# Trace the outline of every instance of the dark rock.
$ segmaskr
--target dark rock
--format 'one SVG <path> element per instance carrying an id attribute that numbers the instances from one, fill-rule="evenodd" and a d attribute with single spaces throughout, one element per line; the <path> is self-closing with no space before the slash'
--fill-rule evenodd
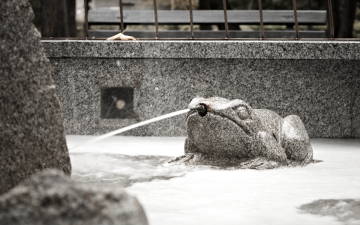
<path id="1" fill-rule="evenodd" d="M 254 109 L 247 103 L 241 99 L 229 100 L 218 97 L 212 98 L 197 98 L 193 99 L 189 106 L 190 111 L 187 116 L 186 122 L 188 135 L 185 145 L 185 157 L 180 158 L 181 161 L 192 164 L 205 164 L 224 167 L 233 166 L 244 168 L 262 169 L 279 167 L 285 165 L 303 165 L 313 162 L 313 152 L 307 132 L 300 118 L 294 114 L 283 118 L 273 111 L 265 109 Z M 207 112 L 203 112 L 205 107 Z"/>
<path id="2" fill-rule="evenodd" d="M 38 30 L 41 31 L 42 37 L 76 37 L 76 24 L 75 19 L 76 15 L 76 1 L 72 0 L 61 0 L 63 1 L 55 0 L 30 0 L 30 2 L 34 11 L 35 15 L 34 23 Z"/>
<path id="3" fill-rule="evenodd" d="M 66 176 L 62 172 L 55 170 L 46 170 L 32 177 L 0 197 L 0 224 L 23 225 L 27 224 L 36 225 L 84 225 L 144 225 L 148 224 L 146 216 L 142 207 L 136 198 L 129 195 L 121 188 L 113 189 L 108 189 L 92 187 L 84 184 L 77 183 Z"/>
<path id="4" fill-rule="evenodd" d="M 33 13 L 27 0 L 1 0 L 0 5 L 0 19 L 1 23 L 0 34 L 0 125 L 0 193 L 4 193 L 32 174 L 45 168 L 57 168 L 62 170 L 67 174 L 71 173 L 70 161 L 64 135 L 61 110 L 59 102 L 55 94 L 55 88 L 52 76 L 51 66 L 40 44 L 40 35 L 32 25 Z"/>
<path id="5" fill-rule="evenodd" d="M 360 199 L 320 199 L 304 205 L 300 206 L 299 209 L 307 213 L 324 216 L 332 216 L 337 218 L 337 219 L 345 224 L 360 224 Z"/>

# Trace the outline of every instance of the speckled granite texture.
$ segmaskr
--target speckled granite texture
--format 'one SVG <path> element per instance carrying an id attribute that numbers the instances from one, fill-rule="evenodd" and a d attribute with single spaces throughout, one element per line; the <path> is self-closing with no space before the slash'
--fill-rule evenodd
<path id="1" fill-rule="evenodd" d="M 352 114 L 352 136 L 359 137 L 360 137 L 360 72 L 358 72 L 356 76 L 355 74 L 355 85 L 353 101 L 352 106 L 352 110 L 351 108 Z"/>
<path id="2" fill-rule="evenodd" d="M 233 99 L 231 100 L 217 97 L 205 98 L 198 97 L 193 99 L 189 105 L 189 111 L 186 118 L 187 132 L 187 137 L 185 143 L 185 155 L 173 160 L 174 162 L 178 161 L 193 165 L 208 165 L 224 167 L 233 167 L 257 169 L 270 169 L 282 166 L 302 166 L 307 164 L 313 162 L 313 152 L 309 137 L 301 119 L 295 115 L 290 115 L 284 118 L 280 117 L 277 113 L 266 109 L 257 109 L 253 108 L 247 103 L 240 99 Z"/>
<path id="3" fill-rule="evenodd" d="M 282 116 L 293 114 L 299 115 L 304 122 L 310 137 L 360 137 L 360 96 L 359 86 L 360 80 L 360 42 L 319 42 L 315 43 L 287 42 L 227 42 L 222 41 L 208 42 L 128 42 L 70 41 L 42 41 L 58 74 L 55 77 L 58 93 L 65 109 L 65 126 L 67 134 L 97 134 L 180 109 L 186 108 L 190 100 L 196 96 L 220 96 L 231 99 L 238 98 L 243 99 L 256 108 L 265 108 L 276 111 Z M 134 87 L 134 108 L 137 118 L 121 119 L 100 119 L 100 90 L 105 87 Z M 125 135 L 156 135 L 169 136 L 186 135 L 184 115 L 129 132 Z"/>
<path id="4" fill-rule="evenodd" d="M 86 41 L 64 40 L 59 41 L 43 41 L 43 44 L 48 51 L 48 57 L 89 57 L 112 58 L 208 58 L 240 58 L 245 59 L 249 58 L 258 59 L 355 59 L 360 60 L 360 42 L 352 41 L 256 41 L 135 41 L 129 42 L 125 41 L 119 42 L 97 41 L 90 40 Z"/>
<path id="5" fill-rule="evenodd" d="M 60 104 L 56 94 L 54 82 L 52 78 L 53 70 L 40 43 L 40 35 L 31 22 L 34 16 L 30 3 L 26 0 L 0 0 L 0 7 L 0 101 L 0 194 L 4 193 L 35 173 L 46 168 L 57 168 L 69 175 L 71 174 L 71 164 L 65 138 Z M 0 224 L 11 224 L 3 223 L 0 220 Z"/>

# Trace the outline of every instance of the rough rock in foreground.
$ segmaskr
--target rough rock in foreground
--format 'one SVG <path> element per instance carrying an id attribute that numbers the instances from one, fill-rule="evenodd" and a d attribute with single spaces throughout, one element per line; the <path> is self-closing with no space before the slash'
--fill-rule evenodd
<path id="1" fill-rule="evenodd" d="M 56 170 L 47 170 L 33 176 L 28 180 L 24 182 L 0 197 L 0 224 L 23 225 L 71 225 L 144 225 L 148 224 L 144 210 L 136 198 L 129 195 L 122 189 L 100 189 L 77 183 L 72 180 L 61 172 Z"/>
<path id="2" fill-rule="evenodd" d="M 52 77 L 53 72 L 50 64 L 40 43 L 40 35 L 32 24 L 33 14 L 28 0 L 0 0 L 0 7 L 0 113 L 0 194 L 4 193 L 35 173 L 46 168 L 57 168 L 70 175 L 71 171 L 70 160 L 65 140 L 63 124 L 62 113 L 58 99 L 55 93 L 55 87 Z"/>

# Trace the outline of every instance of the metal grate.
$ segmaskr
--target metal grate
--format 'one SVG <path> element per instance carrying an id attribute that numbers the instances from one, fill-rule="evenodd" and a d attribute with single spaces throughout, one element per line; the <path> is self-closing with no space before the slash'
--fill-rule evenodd
<path id="1" fill-rule="evenodd" d="M 332 0 L 327 0 L 327 9 L 326 24 L 328 33 L 327 36 L 328 39 L 334 39 L 334 28 L 333 5 Z M 228 40 L 241 39 L 245 38 L 238 38 L 230 36 L 229 26 L 229 22 L 227 4 L 228 6 L 228 0 L 222 0 L 223 10 L 222 8 L 224 20 L 223 24 L 225 29 L 223 38 L 209 38 L 212 39 L 223 39 Z M 257 24 L 259 25 L 258 35 L 258 39 L 262 40 L 267 39 L 275 39 L 266 36 L 264 25 L 264 12 L 263 7 L 262 0 L 258 0 L 258 9 L 259 19 Z M 293 22 L 293 32 L 295 32 L 295 37 L 291 38 L 284 38 L 287 39 L 300 39 L 299 18 L 299 12 L 297 8 L 297 0 L 292 0 L 292 8 L 294 21 Z M 190 27 L 190 38 L 178 38 L 179 39 L 195 39 L 199 40 L 205 38 L 200 38 L 195 36 L 194 27 L 194 11 L 192 3 L 192 0 L 188 0 L 188 7 L 189 19 L 188 24 Z M 157 40 L 166 39 L 170 39 L 168 38 L 161 38 L 159 34 L 159 12 L 157 2 L 157 0 L 153 0 L 153 10 L 155 30 L 154 31 L 155 35 L 154 38 L 146 38 L 149 39 L 153 39 Z M 85 33 L 86 38 L 89 38 L 89 11 L 88 0 L 84 0 L 85 6 L 85 23 L 84 27 Z M 120 31 L 124 33 L 125 27 L 124 14 L 123 5 L 123 1 L 119 0 L 119 5 L 120 21 L 117 22 L 120 24 Z M 177 38 L 169 38 L 171 39 L 177 39 Z M 282 38 L 276 38 L 279 39 L 284 39 Z"/>

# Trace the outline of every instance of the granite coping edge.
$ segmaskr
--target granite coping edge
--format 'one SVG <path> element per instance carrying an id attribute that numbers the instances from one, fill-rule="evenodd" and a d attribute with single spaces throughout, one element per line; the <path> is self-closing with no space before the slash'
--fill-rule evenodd
<path id="1" fill-rule="evenodd" d="M 46 51 L 49 58 L 174 58 L 206 58 L 229 59 L 333 59 L 356 60 L 360 60 L 360 41 L 268 41 L 254 41 L 240 40 L 232 41 L 228 40 L 224 41 L 167 41 L 163 40 L 151 41 L 144 40 L 138 41 L 116 41 L 94 40 L 41 40 L 42 44 Z"/>

